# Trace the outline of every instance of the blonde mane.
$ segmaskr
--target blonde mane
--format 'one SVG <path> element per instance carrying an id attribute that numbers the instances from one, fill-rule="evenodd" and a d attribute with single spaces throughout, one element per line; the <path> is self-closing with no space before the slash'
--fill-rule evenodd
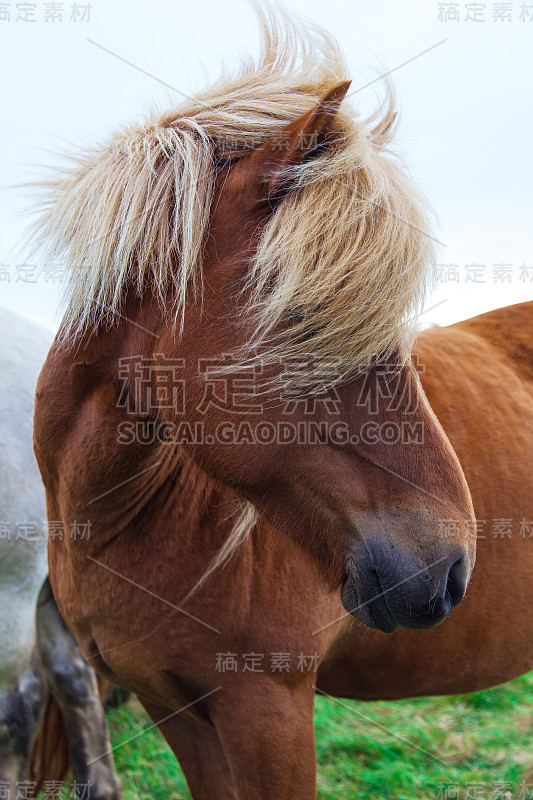
<path id="1" fill-rule="evenodd" d="M 215 179 L 220 165 L 247 155 L 301 114 L 313 107 L 321 96 L 347 77 L 345 64 L 337 43 L 322 29 L 263 2 L 253 2 L 261 23 L 262 43 L 258 62 L 244 61 L 237 75 L 224 75 L 213 85 L 168 113 L 153 113 L 144 124 L 127 127 L 115 134 L 108 143 L 72 156 L 64 170 L 39 185 L 44 191 L 44 208 L 32 232 L 33 241 L 52 260 L 65 260 L 68 268 L 62 336 L 73 339 L 92 327 L 117 321 L 128 286 L 141 296 L 149 287 L 161 302 L 162 314 L 170 291 L 174 297 L 173 318 L 182 323 L 189 292 L 202 292 L 202 250 L 208 229 Z M 388 84 L 386 102 L 371 120 L 361 121 L 344 101 L 336 120 L 336 134 L 326 152 L 293 170 L 294 188 L 267 222 L 245 288 L 250 296 L 244 313 L 251 314 L 256 333 L 249 345 L 265 360 L 300 362 L 299 384 L 304 389 L 324 384 L 324 376 L 331 373 L 330 384 L 346 379 L 398 346 L 424 295 L 425 280 L 434 259 L 430 228 L 421 198 L 400 165 L 386 151 L 395 119 L 394 96 Z"/>

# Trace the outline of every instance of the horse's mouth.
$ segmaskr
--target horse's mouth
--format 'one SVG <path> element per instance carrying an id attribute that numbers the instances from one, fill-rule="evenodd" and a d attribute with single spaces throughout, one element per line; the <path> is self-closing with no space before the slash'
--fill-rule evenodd
<path id="1" fill-rule="evenodd" d="M 365 587 L 366 591 L 366 599 L 362 599 L 355 585 L 353 577 L 349 576 L 344 583 L 341 590 L 341 600 L 347 612 L 361 621 L 368 627 L 379 630 L 385 633 L 392 633 L 398 628 L 398 624 L 395 620 L 387 604 L 385 595 L 376 572 L 373 569 L 370 573 L 370 580 Z"/>

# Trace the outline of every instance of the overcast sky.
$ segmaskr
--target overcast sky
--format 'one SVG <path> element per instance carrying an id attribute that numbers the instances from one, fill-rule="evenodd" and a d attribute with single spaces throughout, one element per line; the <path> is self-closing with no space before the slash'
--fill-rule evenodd
<path id="1" fill-rule="evenodd" d="M 401 115 L 397 148 L 438 214 L 440 283 L 428 302 L 423 324 L 446 324 L 506 304 L 533 298 L 532 150 L 533 1 L 437 3 L 432 0 L 290 0 L 289 7 L 303 12 L 335 34 L 346 54 L 355 88 L 363 87 L 381 73 L 393 71 Z M 22 213 L 28 202 L 28 194 L 8 187 L 35 176 L 34 165 L 52 161 L 49 151 L 94 141 L 122 123 L 139 118 L 156 101 L 162 107 L 178 103 L 181 95 L 161 85 L 156 78 L 189 95 L 217 76 L 222 60 L 229 67 L 243 51 L 257 53 L 257 27 L 252 11 L 243 0 L 196 0 L 195 4 L 178 0 L 92 0 L 90 10 L 84 3 L 10 2 L 0 4 L 0 46 L 3 81 L 2 94 L 0 228 L 0 304 L 55 327 L 60 286 L 51 272 L 38 276 L 25 265 L 18 248 L 25 223 Z M 382 90 L 378 81 L 352 98 L 363 112 L 373 109 Z"/>

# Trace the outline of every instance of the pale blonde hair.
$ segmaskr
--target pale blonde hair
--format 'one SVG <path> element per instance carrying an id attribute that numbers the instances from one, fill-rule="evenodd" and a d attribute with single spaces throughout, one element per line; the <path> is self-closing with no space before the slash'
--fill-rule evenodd
<path id="1" fill-rule="evenodd" d="M 236 76 L 223 75 L 216 83 L 170 112 L 153 114 L 144 124 L 125 127 L 104 144 L 71 156 L 69 165 L 40 184 L 45 196 L 45 206 L 32 234 L 50 260 L 64 259 L 69 267 L 63 334 L 74 338 L 91 326 L 116 321 L 128 284 L 141 296 L 148 286 L 163 303 L 171 290 L 175 298 L 173 315 L 182 321 L 187 291 L 202 288 L 201 254 L 208 228 L 217 166 L 243 156 L 314 105 L 321 96 L 347 77 L 344 60 L 335 40 L 321 28 L 270 5 L 254 3 L 261 22 L 262 44 L 258 62 L 246 61 Z M 361 121 L 344 102 L 336 120 L 333 140 L 328 150 L 292 170 L 294 188 L 267 222 L 246 284 L 252 295 L 246 310 L 254 315 L 255 334 L 251 343 L 267 358 L 298 360 L 312 354 L 312 372 L 302 377 L 302 386 L 319 379 L 323 361 L 338 364 L 338 380 L 345 380 L 398 345 L 405 326 L 418 310 L 429 266 L 434 262 L 432 239 L 424 203 L 401 166 L 386 152 L 395 119 L 394 96 L 389 85 L 379 120 Z"/>

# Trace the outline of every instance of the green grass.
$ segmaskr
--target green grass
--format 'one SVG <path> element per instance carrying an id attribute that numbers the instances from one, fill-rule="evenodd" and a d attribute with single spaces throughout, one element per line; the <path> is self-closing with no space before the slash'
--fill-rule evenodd
<path id="1" fill-rule="evenodd" d="M 317 697 L 315 718 L 318 754 L 318 796 L 320 800 L 355 800 L 360 797 L 375 800 L 474 800 L 533 799 L 533 673 L 497 688 L 469 695 L 396 702 L 359 703 L 341 699 Z M 116 764 L 123 784 L 125 800 L 185 800 L 190 798 L 182 773 L 158 730 L 153 728 L 137 701 L 133 700 L 127 706 L 108 713 Z"/>

